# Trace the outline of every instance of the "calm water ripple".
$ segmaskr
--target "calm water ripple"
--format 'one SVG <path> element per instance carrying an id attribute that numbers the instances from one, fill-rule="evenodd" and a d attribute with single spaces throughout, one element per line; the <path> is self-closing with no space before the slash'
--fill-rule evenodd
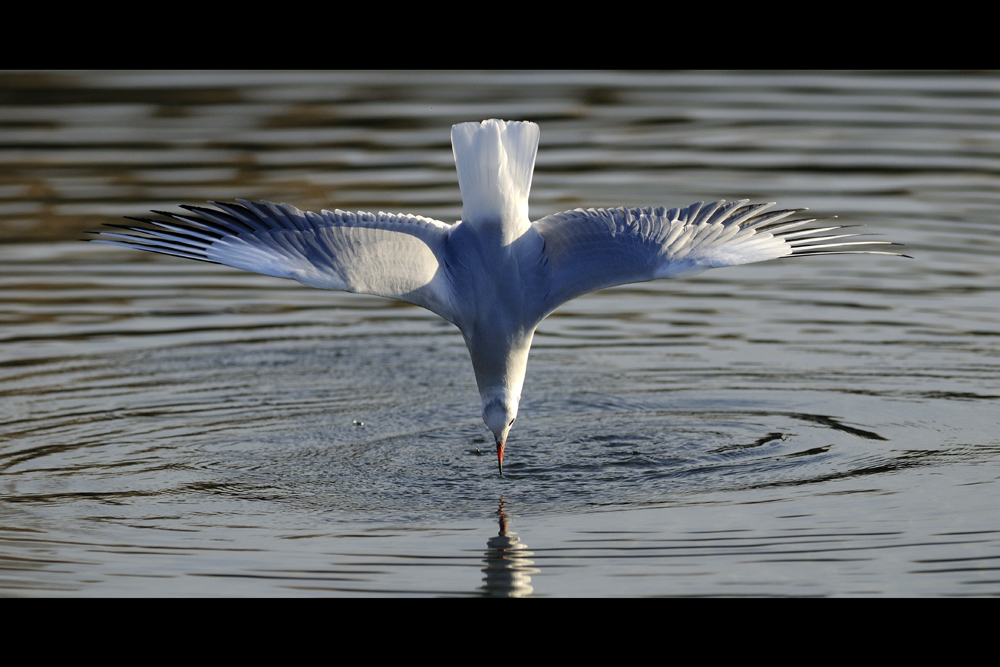
<path id="1" fill-rule="evenodd" d="M 1000 439 L 996 436 L 1000 393 L 1000 222 L 1000 77 L 994 74 L 718 73 L 185 73 L 75 72 L 0 74 L 0 594 L 22 596 L 191 595 L 414 595 L 423 596 L 690 595 L 694 596 L 875 595 L 996 596 L 1000 591 Z M 312 209 L 402 210 L 453 221 L 461 210 L 448 133 L 452 123 L 491 117 L 535 119 L 543 129 L 530 210 L 533 217 L 580 206 L 650 205 L 748 197 L 802 206 L 907 244 L 915 259 L 838 257 L 724 269 L 694 278 L 613 288 L 566 304 L 541 325 L 535 340 L 518 421 L 499 479 L 464 342 L 453 326 L 420 309 L 371 297 L 319 291 L 239 271 L 78 242 L 84 231 L 129 215 L 212 199 L 268 198 Z"/>

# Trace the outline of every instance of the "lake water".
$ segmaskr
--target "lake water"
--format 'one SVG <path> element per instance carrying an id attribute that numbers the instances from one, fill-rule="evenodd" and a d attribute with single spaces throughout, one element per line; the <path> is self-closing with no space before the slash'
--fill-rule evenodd
<path id="1" fill-rule="evenodd" d="M 960 73 L 215 73 L 48 72 L 0 74 L 0 594 L 11 596 L 673 596 L 992 596 L 1000 594 L 1000 403 L 1000 75 Z M 464 342 L 454 327 L 421 309 L 372 297 L 322 291 L 217 266 L 79 242 L 85 230 L 180 204 L 240 198 L 286 201 L 303 209 L 402 210 L 454 222 L 462 211 L 448 134 L 452 123 L 495 117 L 537 121 L 542 134 L 531 201 L 532 218 L 581 206 L 683 206 L 698 200 L 750 198 L 810 209 L 905 244 L 914 259 L 852 255 L 765 263 L 607 290 L 566 304 L 539 327 L 501 479 Z"/>

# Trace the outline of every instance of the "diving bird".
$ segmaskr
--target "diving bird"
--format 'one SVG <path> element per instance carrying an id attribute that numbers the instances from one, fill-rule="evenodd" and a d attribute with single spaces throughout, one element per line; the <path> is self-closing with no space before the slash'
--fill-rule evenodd
<path id="1" fill-rule="evenodd" d="M 683 208 L 641 208 L 577 209 L 529 221 L 528 201 L 539 140 L 539 127 L 535 123 L 490 120 L 453 125 L 451 136 L 463 206 L 462 220 L 453 224 L 410 214 L 333 211 L 307 212 L 287 204 L 238 200 L 234 203 L 210 202 L 214 208 L 182 205 L 183 213 L 152 211 L 166 219 L 130 218 L 143 225 L 107 225 L 124 231 L 100 231 L 94 241 L 221 264 L 266 275 L 297 280 L 306 286 L 389 297 L 426 308 L 458 327 L 468 347 L 482 403 L 482 418 L 494 437 L 501 477 L 506 440 L 516 419 L 532 338 L 540 322 L 563 303 L 593 291 L 622 284 L 691 275 L 704 270 L 781 258 L 848 253 L 901 254 L 872 247 L 897 243 L 846 239 L 861 235 L 843 231 L 846 225 L 808 226 L 820 218 L 788 218 L 807 209 L 770 210 L 774 203 L 750 204 L 748 200 L 695 203 Z"/>

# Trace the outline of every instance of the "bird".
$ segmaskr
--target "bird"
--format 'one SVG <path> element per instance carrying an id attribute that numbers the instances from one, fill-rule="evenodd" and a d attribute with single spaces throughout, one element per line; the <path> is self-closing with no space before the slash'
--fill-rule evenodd
<path id="1" fill-rule="evenodd" d="M 887 247 L 901 244 L 867 239 L 844 225 L 816 222 L 833 218 L 796 217 L 808 208 L 772 210 L 776 203 L 750 203 L 750 199 L 694 203 L 686 207 L 578 208 L 529 221 L 528 202 L 540 136 L 539 126 L 533 122 L 492 120 L 454 124 L 450 135 L 462 202 L 462 219 L 452 224 L 414 214 L 334 211 L 307 212 L 290 205 L 261 201 L 209 202 L 210 207 L 181 204 L 182 212 L 151 211 L 159 218 L 125 216 L 140 225 L 108 223 L 91 241 L 214 263 L 270 276 L 293 279 L 309 287 L 381 296 L 424 307 L 456 326 L 465 339 L 481 398 L 482 418 L 494 438 L 500 477 L 509 433 L 516 419 L 532 340 L 539 323 L 562 304 L 593 291 L 624 284 L 688 276 L 710 269 L 778 259 L 852 253 L 906 256 Z"/>

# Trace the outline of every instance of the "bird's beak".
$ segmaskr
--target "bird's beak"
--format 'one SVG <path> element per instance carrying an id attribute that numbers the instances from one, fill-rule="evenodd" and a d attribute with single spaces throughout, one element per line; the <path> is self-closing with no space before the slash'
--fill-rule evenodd
<path id="1" fill-rule="evenodd" d="M 505 443 L 502 441 L 498 441 L 496 446 L 497 448 L 497 456 L 498 460 L 499 472 L 500 476 L 503 476 L 503 459 Z"/>

